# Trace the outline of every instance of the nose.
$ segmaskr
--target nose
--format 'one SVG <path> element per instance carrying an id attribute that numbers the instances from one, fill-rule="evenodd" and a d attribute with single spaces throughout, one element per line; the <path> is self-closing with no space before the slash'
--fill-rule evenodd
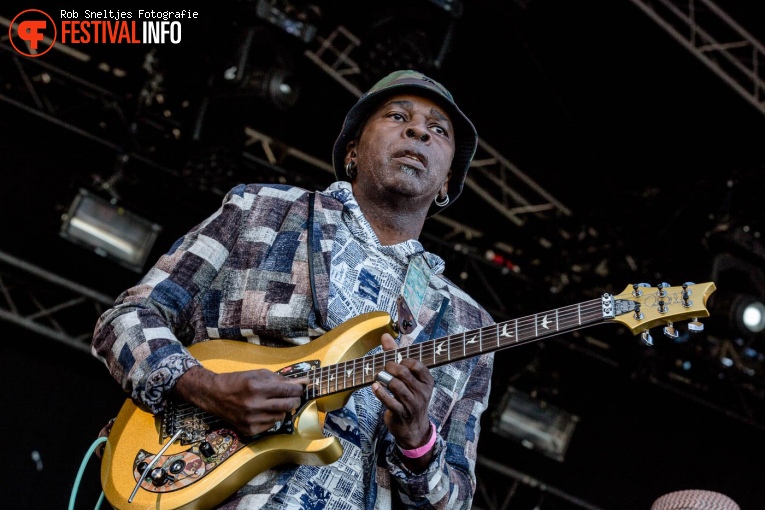
<path id="1" fill-rule="evenodd" d="M 406 129 L 406 136 L 410 138 L 419 138 L 420 141 L 425 142 L 429 140 L 430 136 L 427 131 L 423 131 L 418 135 L 417 131 L 413 128 L 410 127 Z"/>

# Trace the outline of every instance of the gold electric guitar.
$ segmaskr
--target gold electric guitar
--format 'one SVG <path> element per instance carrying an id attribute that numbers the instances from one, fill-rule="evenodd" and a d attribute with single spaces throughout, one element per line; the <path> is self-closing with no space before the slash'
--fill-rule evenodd
<path id="1" fill-rule="evenodd" d="M 688 331 L 700 331 L 704 328 L 697 319 L 710 316 L 705 306 L 708 298 L 716 289 L 713 282 L 672 287 L 667 284 L 650 287 L 646 284 L 630 285 L 619 295 L 607 294 L 592 300 L 389 351 L 370 353 L 379 343 L 383 332 L 395 334 L 390 315 L 384 312 L 372 312 L 358 316 L 305 345 L 282 348 L 271 348 L 230 340 L 212 340 L 192 345 L 189 350 L 207 369 L 222 373 L 266 368 L 289 377 L 309 376 L 302 407 L 267 432 L 254 437 L 242 437 L 214 417 L 189 404 L 174 402 L 159 416 L 140 409 L 129 399 L 124 403 L 110 431 L 102 457 L 101 482 L 105 497 L 118 510 L 143 510 L 208 509 L 218 504 L 262 471 L 283 464 L 326 465 L 337 461 L 343 449 L 336 437 L 324 437 L 322 430 L 326 413 L 341 408 L 353 391 L 373 383 L 387 361 L 408 358 L 419 359 L 430 368 L 600 324 L 621 323 L 650 343 L 649 329 L 662 324 L 666 335 L 675 336 L 674 322 L 689 319 Z"/>

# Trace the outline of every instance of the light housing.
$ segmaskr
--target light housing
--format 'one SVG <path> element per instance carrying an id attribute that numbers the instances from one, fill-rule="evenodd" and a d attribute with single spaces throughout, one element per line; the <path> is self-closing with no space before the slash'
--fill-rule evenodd
<path id="1" fill-rule="evenodd" d="M 141 272 L 162 227 L 84 189 L 80 189 L 63 218 L 60 233 L 61 237 L 90 250 L 135 272 Z"/>
<path id="2" fill-rule="evenodd" d="M 746 294 L 739 294 L 733 300 L 729 309 L 729 317 L 731 324 L 741 333 L 747 335 L 752 335 L 757 334 L 765 330 L 765 304 L 758 298 L 752 295 Z"/>
<path id="3" fill-rule="evenodd" d="M 574 430 L 579 421 L 579 417 L 531 396 L 512 387 L 508 387 L 502 398 L 498 411 L 495 415 L 492 429 L 495 434 L 515 441 L 527 448 L 538 452 L 559 462 L 563 462 Z"/>

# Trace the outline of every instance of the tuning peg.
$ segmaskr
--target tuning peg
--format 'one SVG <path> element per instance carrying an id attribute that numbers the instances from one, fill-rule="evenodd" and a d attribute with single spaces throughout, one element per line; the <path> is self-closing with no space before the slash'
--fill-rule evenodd
<path id="1" fill-rule="evenodd" d="M 693 303 L 690 299 L 692 292 L 689 288 L 689 286 L 694 284 L 691 282 L 687 282 L 682 285 L 682 291 L 681 295 L 682 301 L 682 306 L 687 308 L 692 307 Z"/>
<path id="2" fill-rule="evenodd" d="M 670 287 L 670 284 L 666 282 L 663 282 L 657 285 L 658 291 L 658 296 L 661 297 L 665 297 L 667 296 L 667 292 L 665 289 Z"/>
<path id="3" fill-rule="evenodd" d="M 688 324 L 688 330 L 691 332 L 696 333 L 700 332 L 704 330 L 704 325 L 699 321 L 695 318 L 691 318 L 691 320 Z"/>
<path id="4" fill-rule="evenodd" d="M 636 283 L 634 284 L 633 285 L 633 290 L 632 295 L 636 297 L 639 297 L 643 295 L 643 291 L 639 288 L 647 288 L 651 286 L 647 283 Z"/>
<path id="5" fill-rule="evenodd" d="M 651 346 L 653 345 L 653 341 L 652 337 L 648 331 L 643 331 L 641 334 L 641 338 L 643 342 L 647 345 Z"/>
<path id="6" fill-rule="evenodd" d="M 673 323 L 669 323 L 663 328 L 663 332 L 665 336 L 671 339 L 674 339 L 679 337 L 679 333 L 677 330 L 673 325 Z"/>

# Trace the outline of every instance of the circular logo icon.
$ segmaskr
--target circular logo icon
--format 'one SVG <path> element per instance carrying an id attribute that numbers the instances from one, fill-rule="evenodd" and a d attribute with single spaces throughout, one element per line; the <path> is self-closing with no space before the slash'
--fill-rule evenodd
<path id="1" fill-rule="evenodd" d="M 57 33 L 57 29 L 54 20 L 46 13 L 40 10 L 34 9 L 28 9 L 16 15 L 9 27 L 9 36 L 11 44 L 18 53 L 30 57 L 39 57 L 50 51 L 56 41 Z"/>

